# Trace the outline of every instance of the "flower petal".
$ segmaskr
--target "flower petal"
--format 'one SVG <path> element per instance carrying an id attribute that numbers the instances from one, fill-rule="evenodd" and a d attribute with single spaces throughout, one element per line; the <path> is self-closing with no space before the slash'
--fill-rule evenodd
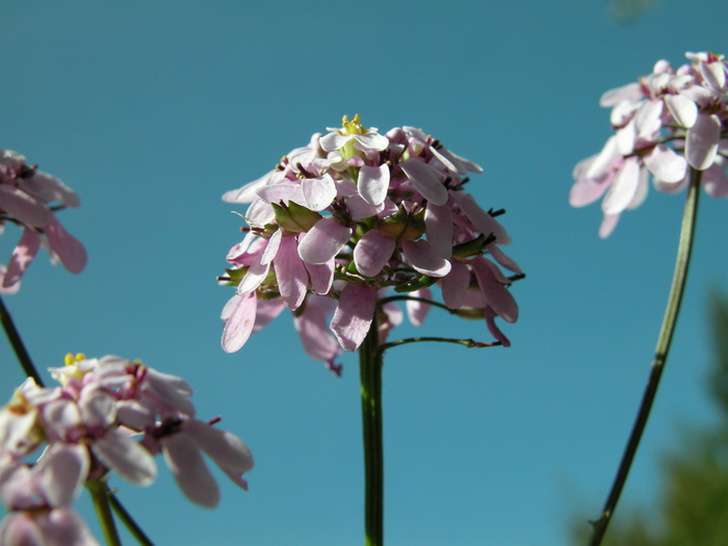
<path id="1" fill-rule="evenodd" d="M 290 309 L 295 310 L 300 306 L 304 299 L 306 294 L 308 279 L 308 274 L 301 259 L 298 254 L 296 240 L 294 236 L 284 236 L 280 244 L 280 249 L 273 264 L 280 293 Z"/>
<path id="2" fill-rule="evenodd" d="M 387 196 L 390 180 L 390 170 L 388 164 L 384 164 L 378 167 L 362 166 L 358 174 L 357 189 L 359 193 L 365 201 L 372 205 L 377 206 L 382 204 Z"/>
<path id="3" fill-rule="evenodd" d="M 353 257 L 357 270 L 363 275 L 369 277 L 373 277 L 379 274 L 383 268 L 389 261 L 395 248 L 396 244 L 394 240 L 380 234 L 376 229 L 372 229 L 363 235 L 356 245 L 353 252 Z"/>
<path id="4" fill-rule="evenodd" d="M 500 316 L 508 322 L 515 322 L 518 317 L 518 307 L 516 302 L 507 287 L 497 281 L 497 276 L 493 270 L 496 266 L 482 257 L 478 257 L 471 261 L 471 264 L 482 293 L 488 305 Z"/>
<path id="5" fill-rule="evenodd" d="M 223 312 L 227 317 L 222 333 L 221 344 L 224 351 L 230 353 L 238 351 L 248 340 L 252 332 L 255 320 L 257 305 L 257 300 L 255 292 L 250 292 L 246 294 L 233 296 L 228 302 L 223 310 Z"/>
<path id="6" fill-rule="evenodd" d="M 511 243 L 510 237 L 503 226 L 488 213 L 482 210 L 472 197 L 464 192 L 459 192 L 454 192 L 453 196 L 462 211 L 471 223 L 475 229 L 487 237 L 488 235 L 493 234 L 498 244 L 503 245 Z"/>
<path id="7" fill-rule="evenodd" d="M 348 227 L 341 224 L 333 217 L 327 217 L 317 222 L 300 240 L 298 247 L 298 252 L 301 259 L 308 263 L 315 264 L 323 264 L 328 262 L 336 256 L 341 249 L 345 246 L 352 234 L 352 230 Z"/>
<path id="8" fill-rule="evenodd" d="M 91 447 L 94 454 L 105 466 L 115 471 L 124 479 L 132 483 L 143 486 L 151 485 L 156 476 L 156 466 L 153 458 L 147 450 L 129 436 L 117 429 L 112 429 L 92 443 Z"/>
<path id="9" fill-rule="evenodd" d="M 237 189 L 228 191 L 223 194 L 222 199 L 224 202 L 242 204 L 247 203 L 251 203 L 257 198 L 257 191 L 267 184 L 271 175 L 276 171 L 270 171 L 263 176 L 253 181 L 248 183 Z"/>
<path id="10" fill-rule="evenodd" d="M 309 276 L 310 287 L 315 293 L 324 295 L 329 293 L 334 279 L 335 260 L 332 258 L 330 261 L 324 264 L 312 264 L 304 262 L 304 266 L 308 272 Z"/>
<path id="11" fill-rule="evenodd" d="M 410 322 L 415 326 L 420 326 L 424 321 L 430 309 L 430 304 L 421 301 L 407 300 L 406 305 L 407 314 Z M 432 299 L 432 294 L 429 288 L 424 288 L 408 293 L 409 296 L 427 299 Z"/>
<path id="12" fill-rule="evenodd" d="M 694 168 L 701 171 L 709 168 L 713 163 L 717 155 L 718 147 L 718 143 L 720 138 L 721 124 L 719 118 L 715 115 L 711 115 L 704 113 L 700 113 L 694 125 L 688 130 L 685 145 L 685 153 L 688 163 Z"/>
<path id="13" fill-rule="evenodd" d="M 25 229 L 21 238 L 12 253 L 2 284 L 3 288 L 8 288 L 18 283 L 25 272 L 36 255 L 41 243 L 40 237 L 36 232 L 29 229 Z"/>
<path id="14" fill-rule="evenodd" d="M 283 229 L 277 229 L 268 240 L 266 247 L 260 257 L 260 264 L 265 265 L 269 264 L 274 259 L 278 253 L 283 233 Z"/>
<path id="15" fill-rule="evenodd" d="M 448 191 L 436 170 L 428 164 L 417 158 L 411 158 L 399 164 L 401 168 L 420 194 L 426 199 L 437 205 L 445 205 L 448 200 Z"/>
<path id="16" fill-rule="evenodd" d="M 599 237 L 603 239 L 607 238 L 613 231 L 618 223 L 620 216 L 619 214 L 609 215 L 605 214 L 602 222 L 599 229 Z"/>
<path id="17" fill-rule="evenodd" d="M 698 112 L 697 106 L 693 100 L 683 95 L 666 95 L 664 98 L 666 106 L 678 125 L 685 128 L 689 128 L 693 126 L 697 118 Z"/>
<path id="18" fill-rule="evenodd" d="M 369 330 L 374 315 L 377 297 L 377 288 L 362 284 L 347 284 L 342 291 L 330 327 L 334 333 L 343 349 L 347 351 L 354 351 L 361 345 Z"/>
<path id="19" fill-rule="evenodd" d="M 450 272 L 451 268 L 450 261 L 441 257 L 428 241 L 424 240 L 419 240 L 415 241 L 403 241 L 401 244 L 403 254 L 406 263 L 422 274 L 434 277 L 444 277 Z"/>
<path id="20" fill-rule="evenodd" d="M 328 318 L 334 310 L 335 300 L 325 297 L 313 295 L 307 298 L 303 314 L 294 316 L 294 325 L 301 339 L 305 352 L 313 358 L 325 362 L 332 360 L 340 353 L 340 348 L 335 337 L 331 333 L 328 327 Z"/>
<path id="21" fill-rule="evenodd" d="M 54 443 L 48 448 L 33 471 L 40 477 L 40 482 L 47 499 L 52 507 L 68 506 L 78 494 L 87 477 L 90 466 L 90 461 L 87 449 L 83 445 L 73 444 Z"/>
<path id="22" fill-rule="evenodd" d="M 180 432 L 163 437 L 161 441 L 163 454 L 166 463 L 172 472 L 179 487 L 190 500 L 202 506 L 210 508 L 215 507 L 219 502 L 220 496 L 219 489 L 206 464 L 195 441 L 184 432 Z"/>
<path id="23" fill-rule="evenodd" d="M 671 149 L 661 144 L 655 147 L 649 155 L 644 158 L 645 165 L 654 176 L 658 180 L 669 183 L 676 183 L 681 181 L 685 176 L 687 168 L 687 163 L 684 157 Z"/>
<path id="24" fill-rule="evenodd" d="M 454 260 L 451 263 L 451 271 L 439 281 L 441 287 L 444 303 L 449 307 L 455 309 L 462 307 L 465 303 L 466 295 L 467 290 L 470 284 L 470 271 L 467 266 L 458 261 Z"/>
<path id="25" fill-rule="evenodd" d="M 301 186 L 305 202 L 305 206 L 309 209 L 315 211 L 322 211 L 331 205 L 337 194 L 337 188 L 333 179 L 330 175 L 326 174 L 319 178 L 315 178 L 305 179 L 301 181 Z"/>
<path id="26" fill-rule="evenodd" d="M 48 223 L 52 216 L 46 206 L 22 191 L 7 184 L 2 184 L 0 187 L 0 209 L 4 210 L 9 216 L 28 226 L 39 227 L 43 227 Z"/>
<path id="27" fill-rule="evenodd" d="M 631 157 L 626 160 L 607 193 L 602 203 L 602 209 L 606 215 L 618 214 L 626 208 L 635 195 L 639 181 L 640 167 L 637 158 Z"/>
<path id="28" fill-rule="evenodd" d="M 453 225 L 451 207 L 446 205 L 441 206 L 428 201 L 424 218 L 426 229 L 427 239 L 430 243 L 435 251 L 443 258 L 448 258 L 452 255 Z"/>
<path id="29" fill-rule="evenodd" d="M 76 239 L 66 231 L 63 227 L 55 218 L 51 218 L 45 227 L 45 233 L 47 237 L 50 249 L 58 256 L 61 262 L 68 271 L 74 273 L 80 273 L 85 267 L 87 260 L 87 254 L 83 245 Z"/>

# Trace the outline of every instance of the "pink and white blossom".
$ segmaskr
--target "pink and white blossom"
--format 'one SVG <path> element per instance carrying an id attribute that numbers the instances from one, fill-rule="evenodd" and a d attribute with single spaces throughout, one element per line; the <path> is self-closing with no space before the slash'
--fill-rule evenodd
<path id="1" fill-rule="evenodd" d="M 481 208 L 465 190 L 468 172 L 481 173 L 483 168 L 445 148 L 442 143 L 420 129 L 408 126 L 393 128 L 382 135 L 375 129 L 364 127 L 358 115 L 322 136 L 315 132 L 308 145 L 287 153 L 269 174 L 222 196 L 228 202 L 248 205 L 244 238 L 227 252 L 229 266 L 219 283 L 236 287 L 237 293 L 224 305 L 222 345 L 226 352 L 237 352 L 251 336 L 288 306 L 306 352 L 339 374 L 341 367 L 334 362 L 341 351 L 354 351 L 360 346 L 376 318 L 382 337 L 402 320 L 395 303 L 380 306 L 376 303 L 391 289 L 417 297 L 431 297 L 430 286 L 440 284 L 447 305 L 484 320 L 486 326 L 505 346 L 509 341 L 495 325 L 495 316 L 512 323 L 517 319 L 517 307 L 508 290 L 513 279 L 500 271 L 501 266 L 520 277 L 523 271 L 500 250 L 511 238 L 493 211 Z M 430 306 L 424 301 L 410 301 L 406 309 L 413 325 L 423 323 Z M 635 130 L 637 135 L 647 132 L 660 114 L 646 112 Z"/>
<path id="2" fill-rule="evenodd" d="M 607 237 L 615 228 L 622 213 L 640 206 L 648 194 L 650 177 L 656 190 L 665 193 L 676 193 L 687 187 L 690 169 L 702 171 L 702 186 L 712 196 L 726 196 L 725 157 L 720 150 L 723 142 L 728 138 L 728 89 L 726 85 L 728 66 L 722 56 L 711 53 L 686 53 L 689 62 L 674 70 L 666 60 L 658 61 L 650 74 L 633 83 L 605 92 L 600 101 L 600 106 L 612 108 L 610 119 L 614 132 L 601 151 L 577 164 L 573 172 L 574 183 L 568 200 L 572 206 L 581 207 L 602 199 L 603 220 L 599 230 L 600 237 Z"/>

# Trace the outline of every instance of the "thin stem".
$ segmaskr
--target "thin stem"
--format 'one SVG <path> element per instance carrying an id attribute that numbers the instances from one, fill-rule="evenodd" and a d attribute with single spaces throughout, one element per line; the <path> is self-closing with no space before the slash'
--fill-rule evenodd
<path id="1" fill-rule="evenodd" d="M 0 296 L 0 321 L 20 364 L 27 376 L 32 377 L 40 387 L 45 385 L 37 370 L 7 308 Z M 139 526 L 115 496 L 109 492 L 112 505 L 116 511 L 122 510 L 125 515 L 122 520 L 142 546 L 145 546 L 153 544 L 144 534 Z M 91 485 L 92 482 L 88 482 L 87 486 L 92 494 Z"/>
<path id="2" fill-rule="evenodd" d="M 379 348 L 380 353 L 388 349 L 395 347 L 413 343 L 428 342 L 439 342 L 456 344 L 461 345 L 467 348 L 484 348 L 500 346 L 501 342 L 497 341 L 493 342 L 479 342 L 469 338 L 450 338 L 430 336 L 422 336 L 420 337 L 415 337 L 399 339 L 380 345 Z"/>
<path id="3" fill-rule="evenodd" d="M 482 309 L 469 308 L 467 309 L 453 309 L 442 303 L 437 301 L 415 296 L 405 295 L 396 295 L 394 296 L 389 296 L 378 300 L 377 305 L 380 307 L 388 303 L 398 301 L 412 301 L 424 303 L 444 310 L 451 314 L 464 318 L 471 319 L 483 319 L 484 313 Z"/>
<path id="4" fill-rule="evenodd" d="M 148 537 L 114 494 L 109 491 L 109 499 L 111 507 L 115 513 L 127 529 L 141 546 L 153 546 L 153 542 Z"/>
<path id="5" fill-rule="evenodd" d="M 378 344 L 378 326 L 375 312 L 375 317 L 367 335 L 359 350 L 363 435 L 365 467 L 365 546 L 383 546 L 383 459 L 381 383 L 382 359 Z"/>
<path id="6" fill-rule="evenodd" d="M 667 359 L 674 333 L 686 282 L 694 239 L 700 188 L 701 172 L 690 168 L 690 183 L 683 215 L 676 260 L 672 283 L 658 339 L 649 377 L 636 418 L 610 491 L 599 519 L 593 522 L 593 532 L 590 545 L 597 546 L 601 544 L 618 502 L 638 447 L 650 413 Z"/>
<path id="7" fill-rule="evenodd" d="M 110 546 L 121 546 L 121 543 L 110 508 L 109 501 L 109 493 L 105 483 L 97 480 L 88 480 L 87 487 L 91 494 L 95 510 L 107 545 Z"/>
<path id="8" fill-rule="evenodd" d="M 39 386 L 44 386 L 43 380 L 35 367 L 31 358 L 23 342 L 11 316 L 0 296 L 0 319 L 7 337 L 11 344 L 21 366 L 27 376 L 32 377 Z"/>

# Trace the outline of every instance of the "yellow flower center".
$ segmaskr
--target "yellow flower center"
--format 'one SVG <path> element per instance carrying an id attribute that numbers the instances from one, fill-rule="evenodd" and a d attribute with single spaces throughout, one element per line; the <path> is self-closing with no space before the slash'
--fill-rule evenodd
<path id="1" fill-rule="evenodd" d="M 353 135 L 361 135 L 366 133 L 367 128 L 362 125 L 360 116 L 357 112 L 350 121 L 347 115 L 342 116 L 342 127 L 344 130 L 344 134 Z"/>
<path id="2" fill-rule="evenodd" d="M 64 356 L 64 362 L 66 366 L 71 366 L 78 362 L 86 360 L 86 355 L 82 353 L 78 353 L 74 354 L 69 352 Z"/>

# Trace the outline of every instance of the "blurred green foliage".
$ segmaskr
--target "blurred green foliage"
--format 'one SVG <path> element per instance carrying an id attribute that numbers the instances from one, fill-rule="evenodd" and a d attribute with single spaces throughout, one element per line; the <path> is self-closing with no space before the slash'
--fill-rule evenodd
<path id="1" fill-rule="evenodd" d="M 654 506 L 634 511 L 622 501 L 604 541 L 604 546 L 728 546 L 728 296 L 714 294 L 710 302 L 710 309 L 714 354 L 708 384 L 708 392 L 720 411 L 720 423 L 705 428 L 689 430 L 683 433 L 678 449 L 665 455 L 661 463 L 661 489 Z M 588 543 L 590 529 L 583 517 L 573 525 L 572 543 L 581 546 Z"/>
<path id="2" fill-rule="evenodd" d="M 649 9 L 654 6 L 657 2 L 656 0 L 608 0 L 610 15 L 620 22 L 633 22 Z"/>

